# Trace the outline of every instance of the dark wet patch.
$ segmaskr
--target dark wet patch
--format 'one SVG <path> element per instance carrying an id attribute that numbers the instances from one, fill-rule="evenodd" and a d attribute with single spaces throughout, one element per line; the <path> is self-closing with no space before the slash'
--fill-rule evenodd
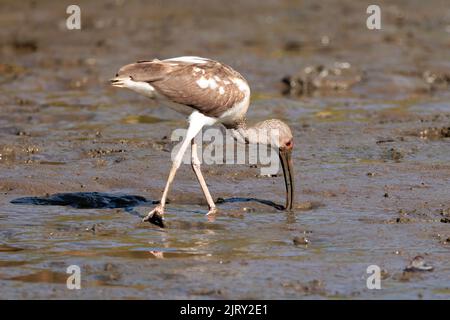
<path id="1" fill-rule="evenodd" d="M 67 274 L 48 270 L 43 270 L 35 273 L 24 275 L 16 276 L 5 279 L 6 280 L 10 280 L 27 282 L 32 283 L 56 283 L 65 284 L 67 280 Z"/>
<path id="2" fill-rule="evenodd" d="M 29 53 L 37 51 L 38 47 L 38 45 L 36 41 L 31 39 L 27 40 L 23 40 L 15 39 L 11 44 L 11 45 L 17 52 L 22 53 Z"/>
<path id="3" fill-rule="evenodd" d="M 445 223 L 450 223 L 450 219 L 448 218 L 442 218 L 440 221 L 440 222 Z"/>
<path id="4" fill-rule="evenodd" d="M 397 162 L 401 161 L 404 157 L 404 152 L 401 151 L 396 148 L 392 147 L 383 151 L 381 158 L 384 160 L 396 161 Z"/>
<path id="5" fill-rule="evenodd" d="M 0 267 L 13 267 L 20 266 L 30 263 L 26 261 L 0 261 Z"/>
<path id="6" fill-rule="evenodd" d="M 297 52 L 302 50 L 303 44 L 301 41 L 295 40 L 289 40 L 288 42 L 287 40 L 283 46 L 283 50 L 289 52 Z"/>
<path id="7" fill-rule="evenodd" d="M 11 203 L 15 204 L 36 205 L 47 205 L 70 206 L 74 208 L 82 209 L 125 208 L 134 207 L 147 204 L 156 204 L 156 202 L 137 195 L 112 194 L 97 192 L 78 192 L 74 193 L 59 193 L 45 197 L 25 197 L 12 200 Z"/>
<path id="8" fill-rule="evenodd" d="M 39 164 L 46 165 L 64 165 L 67 163 L 63 161 L 39 161 Z"/>
<path id="9" fill-rule="evenodd" d="M 23 248 L 15 247 L 3 244 L 0 244 L 0 252 L 15 252 L 24 250 Z"/>

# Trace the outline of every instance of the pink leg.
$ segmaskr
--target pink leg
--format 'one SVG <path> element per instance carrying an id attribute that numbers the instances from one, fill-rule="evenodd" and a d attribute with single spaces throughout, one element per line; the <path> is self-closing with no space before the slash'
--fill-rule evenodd
<path id="1" fill-rule="evenodd" d="M 209 191 L 205 180 L 201 172 L 200 165 L 201 167 L 200 159 L 199 161 L 197 150 L 197 144 L 195 143 L 195 139 L 192 139 L 191 144 L 191 163 L 193 170 L 195 173 L 198 181 L 201 187 L 209 207 L 209 212 L 207 213 L 208 215 L 216 213 L 217 210 L 211 195 Z"/>

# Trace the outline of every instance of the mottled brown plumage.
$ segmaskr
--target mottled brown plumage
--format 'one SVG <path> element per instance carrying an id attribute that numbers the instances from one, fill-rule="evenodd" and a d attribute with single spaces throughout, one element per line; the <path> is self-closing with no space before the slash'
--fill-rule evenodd
<path id="1" fill-rule="evenodd" d="M 167 60 L 156 60 L 151 61 L 143 61 L 127 65 L 121 68 L 117 74 L 117 78 L 130 77 L 134 81 L 145 82 L 151 85 L 159 94 L 176 103 L 188 106 L 198 111 L 207 116 L 214 117 L 218 117 L 245 98 L 245 94 L 239 86 L 237 79 L 246 84 L 246 80 L 237 72 L 228 66 L 212 60 L 207 59 L 198 63 L 191 63 L 183 61 Z"/>

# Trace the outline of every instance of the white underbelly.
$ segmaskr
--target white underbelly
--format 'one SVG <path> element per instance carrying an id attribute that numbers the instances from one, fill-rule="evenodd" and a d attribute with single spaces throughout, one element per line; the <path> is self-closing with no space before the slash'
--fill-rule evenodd
<path id="1" fill-rule="evenodd" d="M 246 94 L 245 98 L 241 101 L 237 103 L 230 109 L 225 112 L 220 116 L 218 120 L 222 123 L 227 124 L 232 124 L 243 119 L 245 116 L 247 112 L 249 105 L 249 98 L 250 94 Z"/>

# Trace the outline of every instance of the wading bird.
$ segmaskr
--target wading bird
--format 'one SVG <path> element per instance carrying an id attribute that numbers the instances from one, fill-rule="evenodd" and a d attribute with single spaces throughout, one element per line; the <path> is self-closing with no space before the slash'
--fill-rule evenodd
<path id="1" fill-rule="evenodd" d="M 230 67 L 217 61 L 199 57 L 185 56 L 163 60 L 140 61 L 123 66 L 110 82 L 115 87 L 127 88 L 145 96 L 154 99 L 183 114 L 188 115 L 189 125 L 186 135 L 177 154 L 174 158 L 167 182 L 160 203 L 143 220 L 162 226 L 164 210 L 170 186 L 181 163 L 184 154 L 190 143 L 191 147 L 192 166 L 209 207 L 208 215 L 216 212 L 216 207 L 200 169 L 200 161 L 197 154 L 197 147 L 194 139 L 204 126 L 209 126 L 220 123 L 232 132 L 234 138 L 248 143 L 257 143 L 274 146 L 278 149 L 284 176 L 286 191 L 286 202 L 285 209 L 292 210 L 294 194 L 292 159 L 293 138 L 290 128 L 282 121 L 275 119 L 260 122 L 251 127 L 247 126 L 245 117 L 250 101 L 250 89 L 244 77 Z M 277 133 L 276 139 L 270 139 L 266 134 L 271 131 Z"/>

